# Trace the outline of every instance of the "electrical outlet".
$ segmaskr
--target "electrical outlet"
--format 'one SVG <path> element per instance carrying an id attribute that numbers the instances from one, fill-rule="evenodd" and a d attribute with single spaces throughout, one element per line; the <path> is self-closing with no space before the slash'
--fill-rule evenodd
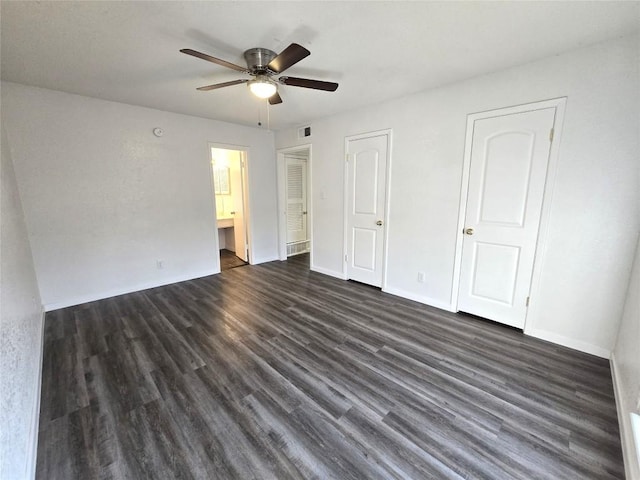
<path id="1" fill-rule="evenodd" d="M 418 272 L 417 279 L 418 282 L 420 283 L 424 283 L 425 281 L 425 272 Z"/>
<path id="2" fill-rule="evenodd" d="M 157 260 L 156 265 L 158 270 L 159 269 L 163 269 L 164 267 L 164 261 L 162 260 Z"/>

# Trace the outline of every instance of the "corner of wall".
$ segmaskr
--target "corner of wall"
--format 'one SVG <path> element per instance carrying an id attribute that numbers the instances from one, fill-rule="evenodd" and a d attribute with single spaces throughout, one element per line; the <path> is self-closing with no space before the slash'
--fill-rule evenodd
<path id="1" fill-rule="evenodd" d="M 2 195 L 0 220 L 0 269 L 1 313 L 0 331 L 3 347 L 0 356 L 0 367 L 3 371 L 0 381 L 0 402 L 4 408 L 0 412 L 2 427 L 0 434 L 0 468 L 3 478 L 30 479 L 35 478 L 43 352 L 44 316 L 23 209 L 5 129 L 2 128 L 0 176 L 2 181 Z"/>
<path id="2" fill-rule="evenodd" d="M 35 479 L 36 475 L 37 459 L 37 453 L 39 434 L 39 424 L 40 416 L 41 394 L 42 380 L 44 353 L 44 329 L 46 313 L 42 307 L 41 316 L 40 344 L 39 353 L 39 366 L 38 379 L 35 391 L 33 408 L 32 413 L 32 422 L 29 435 L 28 446 L 29 456 L 27 460 L 26 470 L 26 478 L 31 479 Z"/>
<path id="3" fill-rule="evenodd" d="M 610 365 L 617 411 L 623 457 L 624 461 L 625 475 L 626 479 L 635 479 L 640 478 L 640 466 L 638 463 L 639 454 L 636 449 L 630 418 L 623 404 L 624 393 L 622 389 L 622 383 L 616 361 L 615 353 L 612 352 L 610 358 Z"/>
<path id="4" fill-rule="evenodd" d="M 639 414 L 638 407 L 640 387 L 640 354 L 637 341 L 640 336 L 640 244 L 640 234 L 639 234 L 632 268 L 628 284 L 624 308 L 620 323 L 615 347 L 611 355 L 610 361 L 619 425 L 626 477 L 630 479 L 640 479 L 640 443 L 638 439 L 640 432 L 635 432 L 631 413 Z"/>

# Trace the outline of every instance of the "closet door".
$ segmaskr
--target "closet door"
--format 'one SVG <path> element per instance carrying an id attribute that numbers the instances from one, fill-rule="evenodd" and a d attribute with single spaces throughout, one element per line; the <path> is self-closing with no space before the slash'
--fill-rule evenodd
<path id="1" fill-rule="evenodd" d="M 287 243 L 294 243 L 307 241 L 307 161 L 303 159 L 299 159 L 291 157 L 286 157 L 286 191 L 287 207 L 286 211 L 287 215 Z"/>
<path id="2" fill-rule="evenodd" d="M 346 271 L 347 278 L 378 287 L 382 286 L 384 264 L 384 222 L 386 207 L 387 171 L 389 144 L 389 135 L 385 133 L 347 139 L 347 186 L 345 194 L 347 205 L 346 227 L 347 231 L 346 246 Z"/>
<path id="3" fill-rule="evenodd" d="M 543 199 L 555 114 L 555 107 L 481 119 L 474 121 L 462 254 L 458 306 L 459 310 L 519 328 L 523 328 L 526 315 Z"/>

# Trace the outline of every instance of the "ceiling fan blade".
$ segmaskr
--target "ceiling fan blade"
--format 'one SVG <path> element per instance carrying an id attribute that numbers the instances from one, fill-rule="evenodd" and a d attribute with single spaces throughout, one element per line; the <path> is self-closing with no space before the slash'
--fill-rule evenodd
<path id="1" fill-rule="evenodd" d="M 220 83 L 201 87 L 198 87 L 197 90 L 202 91 L 207 91 L 221 88 L 229 86 L 237 85 L 239 84 L 246 83 L 250 80 L 244 79 L 240 80 L 237 80 Z"/>
<path id="2" fill-rule="evenodd" d="M 298 44 L 292 43 L 268 64 L 267 68 L 276 73 L 280 73 L 297 63 L 306 57 L 310 55 L 310 51 Z"/>
<path id="3" fill-rule="evenodd" d="M 239 66 L 234 64 L 200 52 L 190 49 L 181 49 L 180 52 L 199 58 L 206 60 L 213 63 L 245 73 L 249 73 L 248 72 L 247 68 Z"/>
<path id="4" fill-rule="evenodd" d="M 279 82 L 285 84 L 285 85 L 301 87 L 319 90 L 330 91 L 332 92 L 338 89 L 338 83 L 321 81 L 317 80 L 283 76 L 279 78 Z"/>
<path id="5" fill-rule="evenodd" d="M 275 94 L 270 97 L 269 98 L 268 100 L 270 105 L 282 104 L 282 99 L 277 91 Z"/>

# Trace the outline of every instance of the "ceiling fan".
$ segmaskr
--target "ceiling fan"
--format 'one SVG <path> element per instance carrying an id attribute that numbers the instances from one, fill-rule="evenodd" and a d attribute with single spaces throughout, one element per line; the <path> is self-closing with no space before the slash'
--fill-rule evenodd
<path id="1" fill-rule="evenodd" d="M 334 92 L 338 87 L 338 83 L 309 79 L 285 76 L 281 76 L 276 80 L 272 77 L 283 72 L 306 57 L 310 55 L 310 51 L 296 43 L 292 43 L 279 54 L 264 48 L 253 48 L 244 52 L 244 57 L 248 67 L 243 67 L 191 49 L 181 49 L 180 52 L 247 74 L 251 75 L 254 79 L 241 79 L 200 87 L 196 90 L 205 91 L 246 83 L 253 94 L 260 98 L 268 98 L 269 103 L 273 105 L 283 103 L 278 91 L 278 84 Z"/>

